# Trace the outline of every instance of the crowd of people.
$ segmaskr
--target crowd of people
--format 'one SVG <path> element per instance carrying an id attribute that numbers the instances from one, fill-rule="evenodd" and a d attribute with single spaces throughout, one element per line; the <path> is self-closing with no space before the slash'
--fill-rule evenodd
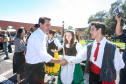
<path id="1" fill-rule="evenodd" d="M 58 76 L 57 84 L 116 84 L 115 79 L 116 81 L 116 72 L 120 70 L 120 79 L 119 84 L 125 84 L 126 82 L 125 78 L 126 76 L 126 69 L 125 65 L 126 61 L 126 48 L 125 50 L 122 57 L 116 45 L 109 41 L 105 38 L 105 30 L 106 28 L 104 24 L 100 22 L 92 22 L 90 26 L 91 26 L 90 34 L 91 34 L 92 39 L 96 39 L 91 43 L 90 43 L 84 48 L 82 48 L 81 44 L 76 40 L 76 36 L 74 31 L 70 30 L 66 31 L 63 38 L 64 41 L 62 46 L 58 39 L 54 37 L 56 33 L 55 30 L 50 30 L 51 25 L 50 20 L 51 22 L 51 19 L 46 17 L 40 17 L 39 20 L 38 24 L 35 24 L 35 30 L 33 33 L 29 31 L 28 33 L 27 31 L 27 39 L 25 39 L 25 31 L 21 28 L 18 29 L 14 42 L 15 46 L 15 49 L 13 57 L 13 73 L 17 73 L 17 78 L 18 84 L 21 84 L 21 76 L 22 74 L 25 80 L 25 84 L 45 84 L 44 82 L 45 74 L 47 74 L 52 77 L 48 80 L 48 84 L 54 83 L 56 79 L 55 80 L 55 76 Z M 116 35 L 126 44 L 126 34 L 122 33 L 120 23 L 121 25 L 121 18 L 122 17 L 117 14 L 116 15 L 117 25 L 115 30 Z M 3 44 L 4 50 L 6 54 L 6 58 L 4 59 L 9 59 L 8 49 L 8 42 L 10 42 L 8 36 L 5 34 L 3 34 L 1 40 L 0 40 Z M 59 60 L 59 57 L 58 53 L 62 48 L 63 50 L 63 58 Z M 85 66 L 85 70 L 82 70 L 80 63 L 83 61 L 85 61 L 86 65 Z M 9 51 L 12 52 L 12 49 Z M 85 76 L 88 75 L 88 77 Z"/>
<path id="2" fill-rule="evenodd" d="M 6 31 L 0 31 L 0 50 L 1 48 L 2 52 L 5 52 L 6 56 L 4 59 L 5 60 L 10 58 L 9 53 L 12 53 L 11 42 L 10 33 Z"/>

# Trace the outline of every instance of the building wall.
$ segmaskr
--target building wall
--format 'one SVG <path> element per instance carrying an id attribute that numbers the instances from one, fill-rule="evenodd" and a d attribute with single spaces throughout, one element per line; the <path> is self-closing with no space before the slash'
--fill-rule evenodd
<path id="1" fill-rule="evenodd" d="M 0 26 L 2 30 L 5 30 L 9 27 L 7 26 L 12 26 L 16 29 L 14 30 L 18 30 L 20 27 L 24 27 L 28 32 L 32 27 L 33 29 L 35 24 L 30 23 L 26 23 L 18 22 L 8 21 L 0 20 Z M 59 29 L 60 31 L 62 36 L 62 27 L 58 26 L 51 26 L 51 30 L 52 29 L 56 30 L 57 33 Z"/>
<path id="2" fill-rule="evenodd" d="M 75 31 L 76 35 L 77 35 L 79 36 L 79 40 L 83 40 L 84 38 L 84 33 L 86 32 L 82 31 Z"/>

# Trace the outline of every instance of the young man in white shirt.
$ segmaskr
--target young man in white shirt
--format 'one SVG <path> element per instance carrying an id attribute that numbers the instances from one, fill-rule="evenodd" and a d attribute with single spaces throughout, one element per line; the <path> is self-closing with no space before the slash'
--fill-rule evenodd
<path id="1" fill-rule="evenodd" d="M 115 44 L 114 44 L 110 42 L 104 37 L 105 33 L 105 25 L 102 23 L 98 22 L 95 22 L 91 23 L 91 28 L 90 32 L 93 39 L 95 39 L 95 41 L 87 46 L 87 47 L 81 50 L 79 54 L 75 57 L 69 59 L 65 59 L 70 63 L 79 63 L 85 60 L 86 60 L 85 72 L 86 73 L 84 74 L 89 73 L 89 84 L 115 84 L 116 76 L 116 71 L 118 71 L 122 68 L 123 68 L 125 64 L 124 63 L 118 49 Z"/>
<path id="2" fill-rule="evenodd" d="M 35 32 L 34 31 L 31 35 L 28 40 L 28 42 L 26 54 L 25 59 L 26 57 L 26 66 L 25 73 L 26 83 L 33 84 L 44 84 L 44 79 L 45 73 L 44 66 L 45 68 L 44 63 L 45 62 L 57 63 L 63 65 L 64 65 L 67 63 L 65 60 L 63 64 L 60 60 L 53 58 L 48 54 L 46 49 L 46 45 L 47 39 L 46 41 L 47 36 L 46 34 L 49 30 L 51 26 L 50 21 L 52 19 L 45 17 L 41 17 L 40 16 L 39 21 L 40 28 L 38 28 Z"/>

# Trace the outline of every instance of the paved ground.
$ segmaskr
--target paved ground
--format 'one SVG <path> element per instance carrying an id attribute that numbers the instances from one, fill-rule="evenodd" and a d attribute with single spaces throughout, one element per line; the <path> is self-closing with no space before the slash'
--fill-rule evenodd
<path id="1" fill-rule="evenodd" d="M 13 84 L 17 83 L 16 78 L 16 74 L 13 74 L 12 63 L 13 56 L 14 52 L 12 53 L 9 53 L 10 57 L 11 58 L 7 60 L 3 60 L 5 56 L 5 53 L 1 51 L 3 51 L 4 50 L 0 50 L 0 84 L 1 84 L 1 82 L 5 84 L 6 84 L 8 83 L 7 82 L 11 82 L 13 83 L 9 83 L 7 84 Z M 47 82 L 50 78 L 51 77 L 46 75 L 45 78 L 45 82 Z M 14 50 L 14 45 L 12 45 L 12 46 L 13 52 Z M 57 82 L 57 78 L 56 76 L 56 80 Z M 54 83 L 56 84 L 56 82 Z M 22 82 L 22 84 L 23 84 L 23 83 Z"/>
<path id="2" fill-rule="evenodd" d="M 4 56 L 5 58 L 5 54 L 6 53 L 2 52 L 2 50 L 0 50 L 0 84 L 2 82 L 6 82 L 3 84 L 16 84 L 17 80 L 16 82 L 16 74 L 11 73 L 13 72 L 12 67 L 12 63 L 13 53 L 9 53 L 10 57 L 11 58 L 7 60 L 3 60 Z M 49 81 L 47 80 L 50 79 L 50 76 L 47 76 L 46 74 L 45 78 L 45 82 Z M 116 84 L 118 84 L 119 79 L 118 72 L 117 73 L 117 77 Z M 14 52 L 14 45 L 12 45 L 12 48 Z M 57 76 L 56 78 L 56 82 L 53 84 L 58 84 L 56 83 L 57 81 Z M 7 81 L 10 82 L 12 83 L 6 83 Z M 60 55 L 60 57 L 61 57 L 61 56 Z M 23 83 L 22 82 L 22 84 L 23 84 Z"/>

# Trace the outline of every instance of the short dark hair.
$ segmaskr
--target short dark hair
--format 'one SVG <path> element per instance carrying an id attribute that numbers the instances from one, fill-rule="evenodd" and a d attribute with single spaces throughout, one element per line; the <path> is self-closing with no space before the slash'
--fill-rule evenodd
<path id="1" fill-rule="evenodd" d="M 41 17 L 39 18 L 39 22 L 37 23 L 41 24 L 40 23 L 44 24 L 45 23 L 45 19 L 49 20 L 50 21 L 52 19 L 45 17 Z"/>
<path id="2" fill-rule="evenodd" d="M 92 27 L 94 25 L 98 31 L 99 28 L 103 29 L 102 30 L 101 34 L 104 35 L 105 35 L 105 30 L 106 28 L 104 23 L 100 22 L 92 22 L 91 25 Z"/>
<path id="3" fill-rule="evenodd" d="M 35 24 L 34 28 L 35 27 L 37 28 L 41 26 L 39 24 Z"/>
<path id="4" fill-rule="evenodd" d="M 49 34 L 52 34 L 54 37 L 54 35 L 56 32 L 52 30 L 49 30 Z"/>

